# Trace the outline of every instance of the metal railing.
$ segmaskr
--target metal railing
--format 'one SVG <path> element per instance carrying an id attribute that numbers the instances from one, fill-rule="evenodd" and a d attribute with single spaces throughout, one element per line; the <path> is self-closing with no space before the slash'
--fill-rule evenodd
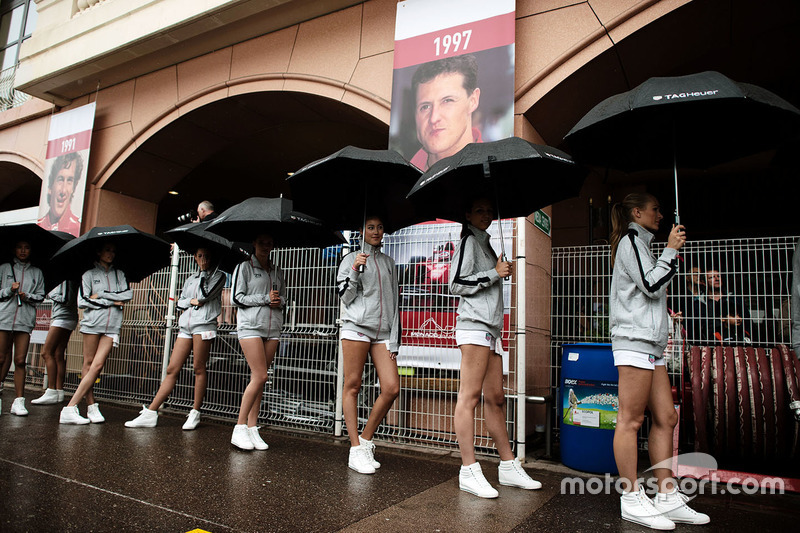
<path id="1" fill-rule="evenodd" d="M 4 111 L 21 105 L 31 98 L 25 93 L 15 90 L 14 87 L 16 70 L 17 66 L 15 65 L 0 71 L 0 111 Z"/>
<path id="2" fill-rule="evenodd" d="M 680 388 L 682 376 L 681 369 L 692 345 L 727 344 L 773 347 L 777 344 L 791 344 L 790 306 L 792 259 L 799 237 L 766 237 L 747 239 L 710 240 L 687 243 L 680 252 L 679 272 L 671 282 L 668 294 L 668 306 L 671 312 L 681 314 L 672 320 L 673 328 L 667 355 L 667 368 L 673 385 Z M 594 246 L 553 248 L 552 253 L 551 378 L 553 395 L 557 394 L 560 382 L 562 345 L 572 343 L 610 342 L 608 299 L 611 281 L 610 248 L 607 244 Z M 735 328 L 708 311 L 716 291 L 733 301 L 741 320 Z M 666 243 L 654 243 L 653 250 L 657 256 Z"/>
<path id="3" fill-rule="evenodd" d="M 457 446 L 453 423 L 453 413 L 458 386 L 459 351 L 454 342 L 456 300 L 447 289 L 450 261 L 461 230 L 460 224 L 426 224 L 385 236 L 383 249 L 397 264 L 401 296 L 401 316 L 404 326 L 403 345 L 397 360 L 401 375 L 401 395 L 376 433 L 377 438 L 412 445 L 452 449 Z M 272 426 L 335 434 L 336 420 L 342 421 L 336 407 L 340 344 L 338 338 L 339 301 L 335 289 L 336 271 L 344 250 L 341 246 L 324 249 L 284 249 L 273 251 L 273 260 L 285 270 L 287 289 L 286 321 L 282 332 L 279 350 L 270 369 L 259 418 Z M 133 286 L 134 298 L 126 306 L 119 347 L 112 351 L 94 391 L 98 399 L 128 404 L 150 403 L 165 373 L 165 340 L 171 269 L 165 268 Z M 223 291 L 223 309 L 218 321 L 218 336 L 213 342 L 208 365 L 208 387 L 202 413 L 227 418 L 235 417 L 250 374 L 236 336 L 236 309 L 231 306 L 228 287 Z M 516 349 L 511 322 L 515 308 L 512 298 L 515 280 L 505 281 L 506 323 L 503 334 L 508 355 L 506 359 L 508 373 L 504 380 L 508 403 L 506 420 L 512 440 L 517 422 Z M 178 383 L 163 408 L 185 412 L 192 408 L 194 378 L 191 355 L 180 372 Z M 79 381 L 82 358 L 82 337 L 76 330 L 68 346 L 68 372 L 65 389 L 73 392 Z M 373 365 L 368 361 L 359 402 L 359 418 L 364 422 L 380 388 Z M 39 345 L 31 345 L 27 382 L 41 387 L 45 373 Z M 483 453 L 495 454 L 480 408 L 476 414 L 476 448 Z M 179 289 L 195 267 L 191 256 L 180 252 L 175 285 Z M 507 251 L 513 248 L 514 222 L 504 221 Z M 39 329 L 46 331 L 50 322 L 43 306 Z M 499 239 L 493 236 L 492 245 L 499 251 Z M 496 235 L 496 222 L 488 232 Z"/>

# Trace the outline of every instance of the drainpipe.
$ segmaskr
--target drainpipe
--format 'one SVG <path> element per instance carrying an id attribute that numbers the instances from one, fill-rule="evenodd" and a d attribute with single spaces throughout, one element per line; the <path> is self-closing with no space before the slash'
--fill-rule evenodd
<path id="1" fill-rule="evenodd" d="M 517 253 L 515 259 L 517 264 L 515 270 L 517 281 L 516 308 L 516 345 L 517 349 L 516 368 L 517 391 L 516 396 L 517 419 L 516 423 L 517 457 L 521 462 L 525 462 L 526 450 L 525 444 L 526 434 L 526 327 L 527 323 L 526 312 L 526 258 L 525 241 L 527 222 L 526 218 L 520 216 L 517 220 Z"/>
<path id="2" fill-rule="evenodd" d="M 343 303 L 339 298 L 339 316 L 336 320 L 337 328 L 337 344 L 338 348 L 337 355 L 337 373 L 335 414 L 334 435 L 341 438 L 343 432 L 343 388 L 344 384 L 343 361 L 343 351 L 340 332 L 341 322 L 341 317 L 343 313 Z M 343 235 L 347 244 L 343 245 L 342 252 L 342 257 L 351 251 L 349 246 L 351 235 L 351 231 L 344 231 Z"/>
<path id="3" fill-rule="evenodd" d="M 177 289 L 177 284 L 180 250 L 178 244 L 173 242 L 172 247 L 172 251 L 169 287 L 168 309 L 166 317 L 166 326 L 163 351 L 162 363 L 161 380 L 163 381 L 167 374 L 167 369 L 170 357 L 176 306 L 175 301 Z"/>

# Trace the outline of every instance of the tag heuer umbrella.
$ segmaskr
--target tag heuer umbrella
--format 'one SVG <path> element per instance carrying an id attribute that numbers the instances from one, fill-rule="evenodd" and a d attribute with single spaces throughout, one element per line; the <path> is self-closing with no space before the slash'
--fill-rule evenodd
<path id="1" fill-rule="evenodd" d="M 237 264 L 245 260 L 250 254 L 243 243 L 235 243 L 215 233 L 206 231 L 212 220 L 202 222 L 185 224 L 166 231 L 165 236 L 177 244 L 182 249 L 191 254 L 195 253 L 198 248 L 210 248 L 217 258 L 219 268 L 226 272 L 231 273 Z"/>
<path id="2" fill-rule="evenodd" d="M 413 205 L 406 199 L 406 195 L 422 173 L 394 150 L 372 150 L 348 146 L 335 153 L 306 165 L 288 178 L 292 191 L 294 206 L 323 220 L 339 230 L 361 229 L 367 214 L 379 214 L 388 233 L 421 221 L 414 217 Z"/>
<path id="3" fill-rule="evenodd" d="M 340 232 L 331 229 L 318 219 L 293 210 L 293 205 L 290 200 L 282 198 L 271 198 L 253 197 L 235 205 L 223 212 L 210 223 L 207 230 L 222 236 L 230 240 L 248 242 L 253 241 L 260 233 L 268 233 L 273 237 L 276 247 L 324 247 L 344 243 L 344 238 Z"/>
<path id="4" fill-rule="evenodd" d="M 170 244 L 157 236 L 139 230 L 129 225 L 107 227 L 96 227 L 64 245 L 52 258 L 52 267 L 58 282 L 68 279 L 79 279 L 84 272 L 92 267 L 97 258 L 96 250 L 106 242 L 112 242 L 117 247 L 113 265 L 124 272 L 129 282 L 138 282 L 154 272 L 168 265 L 170 260 Z"/>
<path id="5" fill-rule="evenodd" d="M 538 209 L 577 195 L 587 174 L 586 169 L 574 162 L 569 155 L 552 147 L 534 144 L 517 137 L 512 137 L 498 141 L 469 144 L 459 152 L 434 164 L 420 178 L 408 195 L 416 209 L 417 213 L 430 219 L 439 218 L 462 222 L 469 202 L 476 197 L 485 197 L 496 202 L 498 218 L 526 217 Z"/>
<path id="6" fill-rule="evenodd" d="M 800 132 L 800 111 L 784 100 L 763 88 L 731 80 L 718 72 L 709 71 L 686 76 L 651 78 L 632 90 L 611 97 L 598 104 L 583 117 L 564 138 L 578 162 L 629 171 L 672 168 L 675 182 L 677 215 L 677 168 L 704 168 L 773 148 Z"/>

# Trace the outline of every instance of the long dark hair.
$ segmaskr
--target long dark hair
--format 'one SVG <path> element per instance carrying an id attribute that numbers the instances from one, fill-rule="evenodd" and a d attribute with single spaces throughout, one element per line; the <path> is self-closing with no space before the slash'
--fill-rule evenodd
<path id="1" fill-rule="evenodd" d="M 637 192 L 628 194 L 622 201 L 613 205 L 611 213 L 612 230 L 610 238 L 611 250 L 611 265 L 613 267 L 618 246 L 622 238 L 627 232 L 628 225 L 633 219 L 632 212 L 634 208 L 644 209 L 649 203 L 657 201 L 655 197 L 648 193 Z"/>

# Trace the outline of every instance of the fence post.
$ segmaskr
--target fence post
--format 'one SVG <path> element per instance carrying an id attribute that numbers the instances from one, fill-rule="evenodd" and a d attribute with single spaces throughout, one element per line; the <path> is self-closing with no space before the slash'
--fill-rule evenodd
<path id="1" fill-rule="evenodd" d="M 336 392 L 334 436 L 339 437 L 343 435 L 343 388 L 344 384 L 343 361 L 343 351 L 340 336 L 338 333 L 339 328 L 337 328 L 338 347 L 337 354 L 337 369 Z M 349 246 L 351 235 L 351 231 L 343 231 L 343 235 L 347 244 L 344 244 L 342 248 L 342 257 L 351 251 Z M 338 327 L 341 325 L 341 317 L 343 304 L 337 295 L 338 302 L 339 315 L 335 321 Z M 338 285 L 335 279 L 335 288 L 338 296 Z"/>
<path id="2" fill-rule="evenodd" d="M 516 266 L 515 271 L 517 283 L 516 300 L 516 355 L 517 407 L 516 424 L 517 458 L 524 463 L 526 452 L 525 442 L 526 438 L 526 327 L 527 323 L 526 310 L 526 252 L 525 248 L 526 218 L 521 217 L 517 218 Z"/>
<path id="3" fill-rule="evenodd" d="M 166 317 L 166 328 L 164 340 L 162 363 L 161 380 L 165 379 L 169 362 L 172 340 L 173 329 L 175 314 L 175 302 L 177 287 L 177 281 L 179 265 L 180 248 L 176 243 L 172 243 L 172 252 L 170 275 L 169 285 L 168 308 Z"/>

